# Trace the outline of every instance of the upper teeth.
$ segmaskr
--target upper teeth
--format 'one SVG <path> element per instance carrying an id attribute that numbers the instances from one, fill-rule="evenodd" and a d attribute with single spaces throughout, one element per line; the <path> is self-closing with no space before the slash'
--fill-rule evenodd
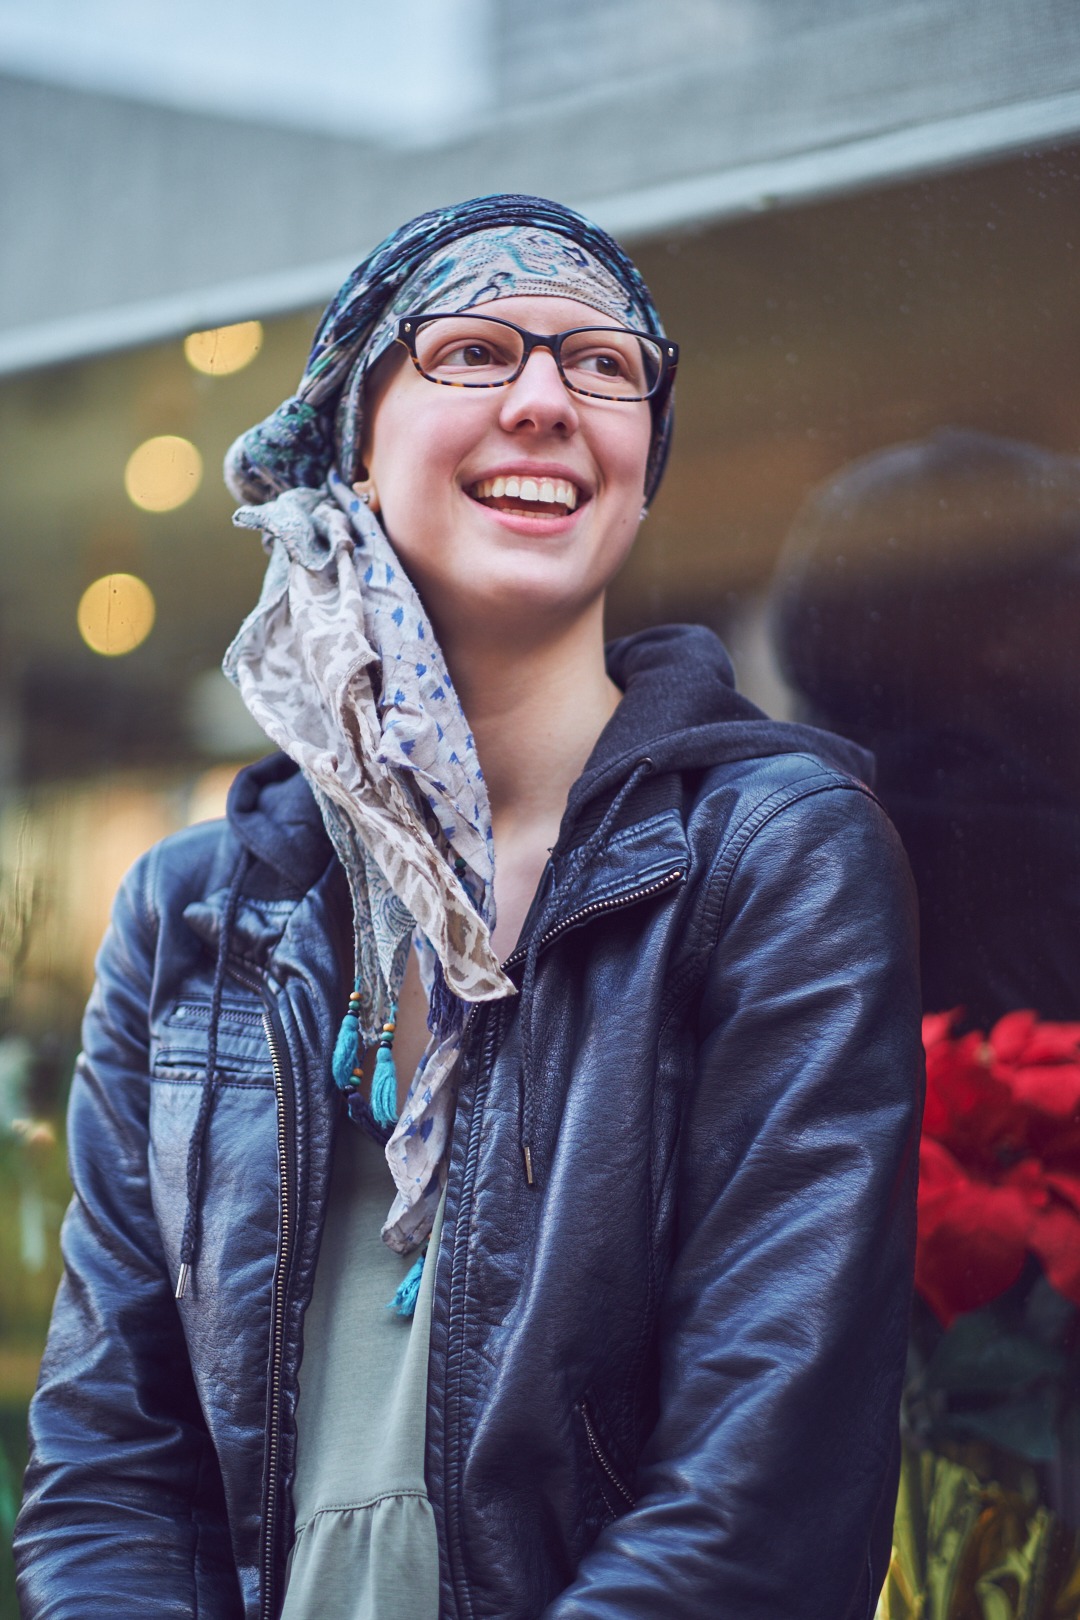
<path id="1" fill-rule="evenodd" d="M 578 490 L 572 482 L 566 480 L 545 478 L 537 479 L 513 476 L 500 476 L 478 482 L 474 487 L 474 496 L 478 499 L 498 498 L 504 496 L 528 501 L 562 505 L 571 511 L 575 509 L 579 498 Z"/>

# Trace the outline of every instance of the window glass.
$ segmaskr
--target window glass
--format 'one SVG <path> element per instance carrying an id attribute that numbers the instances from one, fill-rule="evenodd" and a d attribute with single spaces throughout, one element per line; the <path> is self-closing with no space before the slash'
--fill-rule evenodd
<path id="1" fill-rule="evenodd" d="M 612 634 L 671 618 L 704 621 L 725 635 L 743 686 L 765 709 L 843 731 L 877 753 L 879 793 L 909 847 L 923 920 L 926 1011 L 950 1016 L 929 1027 L 935 1204 L 923 1217 L 939 1248 L 923 1261 L 904 1423 L 926 1463 L 904 1480 L 910 1521 L 925 1524 L 934 1490 L 971 1516 L 1003 1502 L 1063 1584 L 1080 1513 L 1080 1257 L 1080 1061 L 1068 1023 L 1080 1021 L 1080 747 L 1075 715 L 1080 637 L 1080 302 L 1076 297 L 1080 148 L 1059 148 L 939 177 L 631 243 L 681 352 L 675 446 L 665 484 L 611 600 Z M 220 810 L 235 766 L 267 749 L 217 670 L 226 644 L 258 593 L 263 557 L 252 534 L 233 530 L 219 470 L 228 443 L 294 388 L 316 313 L 266 321 L 254 354 L 240 367 L 214 366 L 215 344 L 168 344 L 10 379 L 0 386 L 4 553 L 0 621 L 0 1515 L 10 1515 L 24 1456 L 24 1421 L 58 1272 L 58 1228 L 67 1193 L 62 1111 L 97 943 L 121 872 L 157 837 Z M 1001 1104 L 974 1144 L 957 1122 L 966 1085 Z M 1005 1205 L 1021 1213 L 990 1255 L 979 1234 L 1006 1231 Z"/>

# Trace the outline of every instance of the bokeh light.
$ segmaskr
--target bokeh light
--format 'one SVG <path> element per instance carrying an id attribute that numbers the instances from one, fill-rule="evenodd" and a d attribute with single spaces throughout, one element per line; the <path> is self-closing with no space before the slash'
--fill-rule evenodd
<path id="1" fill-rule="evenodd" d="M 260 321 L 254 320 L 192 333 L 184 339 L 184 352 L 189 364 L 197 371 L 212 376 L 226 375 L 240 370 L 253 360 L 261 348 L 264 330 Z"/>
<path id="2" fill-rule="evenodd" d="M 198 450 L 189 440 L 173 435 L 160 435 L 142 442 L 130 456 L 125 469 L 124 480 L 128 496 L 135 505 L 146 511 L 163 512 L 179 507 L 194 495 L 200 484 L 202 475 L 202 460 Z"/>
<path id="3" fill-rule="evenodd" d="M 138 577 L 127 573 L 113 573 L 97 579 L 82 593 L 77 612 L 78 627 L 84 641 L 91 650 L 104 656 L 115 657 L 131 652 L 147 638 L 155 622 L 156 604 L 150 588 Z"/>

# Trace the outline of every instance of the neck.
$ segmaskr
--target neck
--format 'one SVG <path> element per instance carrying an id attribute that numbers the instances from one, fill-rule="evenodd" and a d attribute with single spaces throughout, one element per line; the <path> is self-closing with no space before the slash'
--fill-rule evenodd
<path id="1" fill-rule="evenodd" d="M 489 795 L 496 841 L 528 832 L 543 838 L 545 848 L 554 845 L 568 795 L 622 694 L 606 674 L 603 653 L 603 600 L 599 598 L 586 615 L 554 635 L 527 645 L 471 636 L 467 645 L 444 646 L 458 692 L 474 736 Z"/>

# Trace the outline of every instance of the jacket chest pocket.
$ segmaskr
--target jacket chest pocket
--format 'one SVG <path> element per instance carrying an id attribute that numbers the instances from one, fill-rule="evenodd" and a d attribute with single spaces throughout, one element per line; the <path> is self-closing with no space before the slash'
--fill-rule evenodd
<path id="1" fill-rule="evenodd" d="M 265 1273 L 267 1299 L 278 1240 L 280 1199 L 277 1108 L 271 1054 L 259 1004 L 227 1002 L 222 1005 L 217 1034 L 216 1083 L 205 1134 L 198 1194 L 198 1254 L 189 1291 L 193 1299 L 212 1288 L 220 1308 L 239 1276 Z M 194 998 L 176 1001 L 153 1031 L 150 1053 L 149 1170 L 151 1196 L 170 1270 L 175 1274 L 189 1201 L 189 1153 L 207 1080 L 210 1004 Z"/>
<path id="2" fill-rule="evenodd" d="M 211 1018 L 209 1002 L 193 998 L 176 1001 L 153 1031 L 150 1050 L 151 1078 L 201 1083 L 206 1076 Z M 273 1071 L 264 1015 L 253 999 L 245 1004 L 223 1001 L 217 1025 L 216 1073 L 219 1083 L 273 1087 Z"/>

